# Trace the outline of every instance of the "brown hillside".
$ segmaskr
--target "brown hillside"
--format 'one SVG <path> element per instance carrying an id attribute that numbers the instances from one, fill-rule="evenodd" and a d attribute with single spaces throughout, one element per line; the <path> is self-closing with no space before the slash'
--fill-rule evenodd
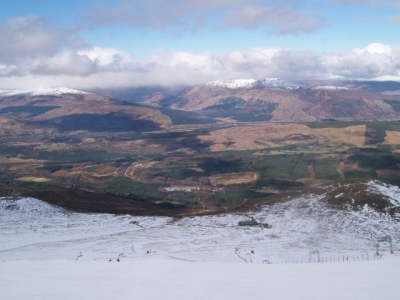
<path id="1" fill-rule="evenodd" d="M 74 116 L 86 115 L 85 116 L 95 115 L 100 117 L 92 118 L 94 123 L 97 120 L 102 121 L 106 118 L 111 117 L 115 119 L 121 118 L 125 120 L 139 121 L 146 122 L 155 126 L 167 126 L 171 124 L 170 118 L 162 114 L 159 110 L 151 108 L 134 105 L 127 105 L 117 100 L 99 95 L 91 94 L 78 95 L 72 94 L 67 94 L 60 96 L 36 96 L 22 95 L 6 97 L 0 97 L 0 117 L 4 126 L 3 130 L 7 127 L 19 127 L 12 130 L 24 131 L 24 126 L 28 126 L 28 129 L 37 124 L 43 130 L 42 125 L 49 122 L 59 123 L 76 120 Z M 45 110 L 38 112 L 36 111 L 43 107 Z M 15 126 L 6 126 L 12 122 Z"/>
<path id="2" fill-rule="evenodd" d="M 219 106 L 227 118 L 226 111 L 232 110 L 232 118 L 235 119 L 235 113 L 244 109 L 251 115 L 273 103 L 277 106 L 272 113 L 271 122 L 301 122 L 314 121 L 327 118 L 341 120 L 384 120 L 400 118 L 400 113 L 397 108 L 397 101 L 400 105 L 400 100 L 391 96 L 362 90 L 328 90 L 300 89 L 296 90 L 243 88 L 244 89 L 230 89 L 221 87 L 203 86 L 197 86 L 174 93 L 157 93 L 143 103 L 151 105 L 189 111 L 201 111 L 207 114 L 210 109 Z M 234 108 L 223 106 L 225 100 L 233 97 L 251 104 L 252 108 L 248 110 L 248 105 L 238 103 Z"/>

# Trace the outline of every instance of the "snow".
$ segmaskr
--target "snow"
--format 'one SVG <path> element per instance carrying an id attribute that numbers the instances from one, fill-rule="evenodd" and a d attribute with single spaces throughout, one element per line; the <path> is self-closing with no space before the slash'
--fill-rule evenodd
<path id="1" fill-rule="evenodd" d="M 400 188 L 396 186 L 392 186 L 387 184 L 383 184 L 379 182 L 375 181 L 370 181 L 368 185 L 369 185 L 369 191 L 381 194 L 386 195 L 391 204 L 395 206 L 400 206 Z"/>
<path id="2" fill-rule="evenodd" d="M 251 88 L 257 80 L 255 79 L 230 79 L 226 80 L 219 80 L 210 82 L 205 85 L 212 86 L 218 86 L 227 88 L 231 89 L 244 88 Z"/>
<path id="3" fill-rule="evenodd" d="M 386 75 L 373 78 L 368 80 L 369 81 L 381 81 L 379 82 L 391 81 L 400 82 L 400 74 L 398 75 Z M 366 81 L 364 80 L 359 80 L 362 81 Z"/>
<path id="4" fill-rule="evenodd" d="M 286 89 L 292 89 L 309 88 L 309 85 L 305 84 L 296 84 L 289 81 L 283 80 L 279 78 L 268 78 L 264 79 L 260 79 L 258 85 L 261 87 L 271 88 Z"/>
<path id="5" fill-rule="evenodd" d="M 325 202 L 325 193 L 292 198 L 285 202 L 259 207 L 252 212 L 181 218 L 75 213 L 32 198 L 9 198 L 0 200 L 0 299 L 157 299 L 356 299 L 397 299 L 400 288 L 397 283 L 400 272 L 400 259 L 398 255 L 400 235 L 397 217 L 379 212 L 366 205 L 358 209 L 348 207 L 342 210 Z M 394 206 L 400 206 L 400 189 L 371 180 L 367 185 L 371 193 L 380 193 L 386 196 Z M 393 238 L 394 254 L 390 254 L 387 242 L 380 245 L 382 257 L 374 257 L 376 239 L 387 234 Z M 238 226 L 238 222 L 251 218 L 271 225 L 267 228 Z M 320 256 L 309 253 L 318 250 Z"/>
<path id="6" fill-rule="evenodd" d="M 22 95 L 41 96 L 59 96 L 69 94 L 73 94 L 80 95 L 89 94 L 89 93 L 68 88 L 62 87 L 54 87 L 50 88 L 39 88 L 28 90 L 0 90 L 0 96 L 11 96 Z"/>
<path id="7" fill-rule="evenodd" d="M 266 78 L 264 79 L 258 79 L 260 80 L 252 79 L 238 79 L 220 80 L 214 81 L 207 83 L 207 86 L 218 86 L 230 89 L 249 88 L 263 88 L 286 89 L 292 89 L 309 88 L 308 84 L 297 84 L 278 78 Z"/>
<path id="8" fill-rule="evenodd" d="M 349 88 L 348 87 L 336 86 L 327 85 L 325 86 L 316 86 L 311 89 L 322 90 L 349 90 Z"/>
<path id="9" fill-rule="evenodd" d="M 400 263 L 398 259 L 392 259 L 359 263 L 294 264 L 274 265 L 207 263 L 192 263 L 161 260 L 160 259 L 122 262 L 78 262 L 58 261 L 34 262 L 21 261 L 0 263 L 0 277 L 1 281 L 0 298 L 11 300 L 39 300 L 48 299 L 69 300 L 90 299 L 103 300 L 116 299 L 120 300 L 129 299 L 172 299 L 176 300 L 197 299 L 228 299 L 232 300 L 255 299 L 303 300 L 326 299 L 356 300 L 380 299 L 391 300 L 398 299 L 400 289 L 398 281 Z"/>

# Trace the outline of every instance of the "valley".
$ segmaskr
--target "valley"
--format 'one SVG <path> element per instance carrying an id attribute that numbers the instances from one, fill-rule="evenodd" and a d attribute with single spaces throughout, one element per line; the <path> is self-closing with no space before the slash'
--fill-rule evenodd
<path id="1" fill-rule="evenodd" d="M 22 0 L 1 2 L 0 21 L 0 251 L 0 300 L 170 300 L 378 300 L 395 300 L 399 299 L 400 250 L 400 46 L 397 38 L 400 24 L 400 0 L 259 1 L 95 0 L 71 1 Z"/>
<path id="2" fill-rule="evenodd" d="M 301 193 L 313 187 L 336 182 L 375 179 L 396 185 L 400 184 L 400 124 L 397 109 L 398 98 L 370 91 L 338 89 L 261 89 L 231 89 L 207 85 L 180 92 L 179 99 L 156 92 L 140 104 L 73 90 L 65 93 L 43 95 L 38 92 L 0 96 L 0 195 L 7 196 L 15 195 L 36 197 L 80 212 L 119 212 L 164 215 L 186 215 L 215 213 L 275 201 L 288 193 Z M 344 108 L 353 105 L 349 98 L 361 98 L 370 110 L 362 110 L 363 104 L 354 104 L 363 111 L 362 117 L 349 111 L 344 115 L 331 103 L 338 103 Z M 55 200 L 47 196 L 58 191 L 60 195 Z M 306 109 L 305 100 L 315 105 Z M 323 104 L 325 100 L 332 104 L 327 109 Z M 164 99 L 156 105 L 153 99 Z M 256 116 L 269 115 L 267 120 Z M 309 117 L 295 118 L 305 114 Z M 186 104 L 176 109 L 179 103 Z M 369 114 L 372 119 L 364 119 Z"/>

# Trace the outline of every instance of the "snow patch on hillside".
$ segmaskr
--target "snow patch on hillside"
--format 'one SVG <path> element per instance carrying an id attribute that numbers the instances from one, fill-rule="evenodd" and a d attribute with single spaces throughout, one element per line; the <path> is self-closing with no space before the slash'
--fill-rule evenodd
<path id="1" fill-rule="evenodd" d="M 22 215 L 35 217 L 43 215 L 48 217 L 53 216 L 58 216 L 70 213 L 68 211 L 60 207 L 52 205 L 40 200 L 32 198 L 24 198 L 14 199 L 10 199 L 2 199 L 0 202 L 0 216 L 10 219 L 14 218 L 16 219 L 21 218 Z"/>
<path id="2" fill-rule="evenodd" d="M 349 90 L 349 88 L 347 87 L 339 86 L 325 85 L 323 86 L 318 86 L 312 87 L 312 89 L 321 90 Z"/>
<path id="3" fill-rule="evenodd" d="M 282 89 L 291 89 L 289 90 L 305 88 L 306 89 L 310 87 L 308 84 L 301 84 L 295 83 L 278 78 L 264 78 L 266 79 L 261 79 L 257 81 L 256 86 L 257 87 L 273 88 Z"/>
<path id="4" fill-rule="evenodd" d="M 368 183 L 369 189 L 369 191 L 372 192 L 379 194 L 385 195 L 392 205 L 396 207 L 400 206 L 400 189 L 399 187 L 381 183 L 376 181 L 371 181 Z"/>

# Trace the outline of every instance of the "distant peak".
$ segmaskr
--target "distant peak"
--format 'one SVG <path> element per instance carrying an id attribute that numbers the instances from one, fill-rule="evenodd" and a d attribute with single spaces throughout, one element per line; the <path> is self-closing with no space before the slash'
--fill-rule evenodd
<path id="1" fill-rule="evenodd" d="M 376 77 L 365 81 L 377 81 L 381 82 L 390 81 L 400 82 L 400 76 L 386 75 L 384 76 L 382 76 Z"/>
<path id="2" fill-rule="evenodd" d="M 310 88 L 309 84 L 299 84 L 288 81 L 278 78 L 265 78 L 260 80 L 252 79 L 239 79 L 219 80 L 210 82 L 205 85 L 210 86 L 218 86 L 231 89 L 246 88 L 262 88 L 285 89 L 291 89 Z"/>
<path id="3" fill-rule="evenodd" d="M 0 90 L 0 96 L 8 96 L 21 95 L 42 96 L 58 96 L 70 94 L 81 95 L 85 94 L 89 94 L 89 93 L 82 91 L 77 90 L 64 87 L 55 87 L 45 88 L 41 87 L 41 88 L 32 89 L 28 90 Z"/>
<path id="4" fill-rule="evenodd" d="M 316 86 L 311 89 L 322 90 L 349 90 L 349 88 L 348 87 L 340 86 L 324 85 L 320 85 L 322 86 Z"/>
<path id="5" fill-rule="evenodd" d="M 229 79 L 227 80 L 218 80 L 210 82 L 209 82 L 205 85 L 210 86 L 219 86 L 232 89 L 241 88 L 249 88 L 253 87 L 254 83 L 258 81 L 255 79 Z"/>

